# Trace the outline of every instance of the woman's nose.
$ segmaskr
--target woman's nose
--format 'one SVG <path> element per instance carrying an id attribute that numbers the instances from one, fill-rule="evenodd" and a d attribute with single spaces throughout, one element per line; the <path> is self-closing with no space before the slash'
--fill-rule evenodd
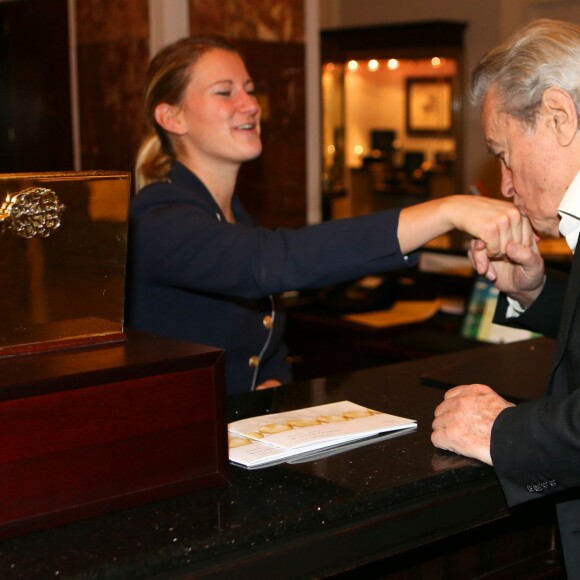
<path id="1" fill-rule="evenodd" d="M 251 115 L 255 115 L 259 113 L 261 109 L 258 101 L 255 95 L 251 94 L 252 93 L 243 92 L 240 98 L 240 102 L 239 104 L 240 110 Z"/>

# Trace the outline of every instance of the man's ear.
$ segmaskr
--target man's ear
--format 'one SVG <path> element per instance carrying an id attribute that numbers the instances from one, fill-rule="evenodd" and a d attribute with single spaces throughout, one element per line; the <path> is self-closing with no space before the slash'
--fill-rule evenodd
<path id="1" fill-rule="evenodd" d="M 183 122 L 183 117 L 180 109 L 176 106 L 165 103 L 160 103 L 155 107 L 154 114 L 156 122 L 165 130 L 170 133 L 178 135 L 182 135 L 187 131 Z"/>
<path id="2" fill-rule="evenodd" d="M 578 115 L 574 101 L 570 94 L 563 89 L 555 87 L 550 87 L 545 92 L 542 98 L 542 103 L 544 107 L 544 111 L 547 113 L 550 125 L 554 129 L 559 145 L 566 146 L 570 144 L 578 131 Z"/>

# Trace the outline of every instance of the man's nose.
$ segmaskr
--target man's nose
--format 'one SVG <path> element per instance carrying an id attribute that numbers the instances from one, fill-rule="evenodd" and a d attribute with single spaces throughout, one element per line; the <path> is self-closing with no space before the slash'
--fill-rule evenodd
<path id="1" fill-rule="evenodd" d="M 509 198 L 513 197 L 514 193 L 514 189 L 513 184 L 511 171 L 505 167 L 502 162 L 501 169 L 501 192 L 504 197 Z"/>

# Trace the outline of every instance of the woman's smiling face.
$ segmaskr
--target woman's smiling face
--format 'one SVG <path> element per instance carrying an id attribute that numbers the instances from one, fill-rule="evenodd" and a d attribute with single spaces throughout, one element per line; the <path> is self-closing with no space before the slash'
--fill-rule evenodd
<path id="1" fill-rule="evenodd" d="M 254 94 L 254 85 L 240 56 L 235 52 L 214 48 L 202 55 L 190 69 L 191 76 L 178 109 L 181 140 L 178 158 L 183 154 L 195 165 L 210 163 L 229 163 L 238 165 L 259 156 L 262 150 L 260 135 L 260 106 Z"/>

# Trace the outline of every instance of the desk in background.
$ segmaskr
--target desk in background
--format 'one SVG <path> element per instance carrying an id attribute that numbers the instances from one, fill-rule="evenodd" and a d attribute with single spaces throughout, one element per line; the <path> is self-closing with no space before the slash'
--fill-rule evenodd
<path id="1" fill-rule="evenodd" d="M 348 297 L 359 281 L 311 292 L 304 292 L 286 299 L 288 321 L 285 339 L 290 351 L 290 358 L 293 364 L 295 380 L 304 380 L 336 373 L 405 361 L 429 356 L 479 347 L 486 343 L 462 336 L 464 310 L 473 289 L 475 275 L 466 256 L 466 239 L 463 234 L 457 232 L 436 239 L 422 251 L 419 268 L 384 273 L 385 284 L 381 290 L 360 299 Z M 435 315 L 418 323 L 381 328 L 357 324 L 344 317 L 349 314 L 387 309 L 396 300 L 414 301 L 432 301 L 441 298 L 455 300 L 460 307 L 452 312 L 447 308 L 440 308 Z M 543 240 L 539 245 L 547 266 L 563 271 L 569 270 L 571 262 L 571 254 L 564 239 Z"/>
<path id="2" fill-rule="evenodd" d="M 412 269 L 385 273 L 382 286 L 368 292 L 358 287 L 361 280 L 316 292 L 304 293 L 285 301 L 288 318 L 285 338 L 293 367 L 295 380 L 300 380 L 421 358 L 428 356 L 478 347 L 482 343 L 462 336 L 463 311 L 473 284 L 473 273 L 458 276 L 456 272 L 440 274 Z M 395 301 L 432 301 L 443 296 L 458 301 L 459 309 L 451 313 L 445 309 L 439 309 L 432 317 L 415 323 L 381 328 L 352 322 L 347 316 L 354 313 L 380 311 L 390 308 Z"/>

